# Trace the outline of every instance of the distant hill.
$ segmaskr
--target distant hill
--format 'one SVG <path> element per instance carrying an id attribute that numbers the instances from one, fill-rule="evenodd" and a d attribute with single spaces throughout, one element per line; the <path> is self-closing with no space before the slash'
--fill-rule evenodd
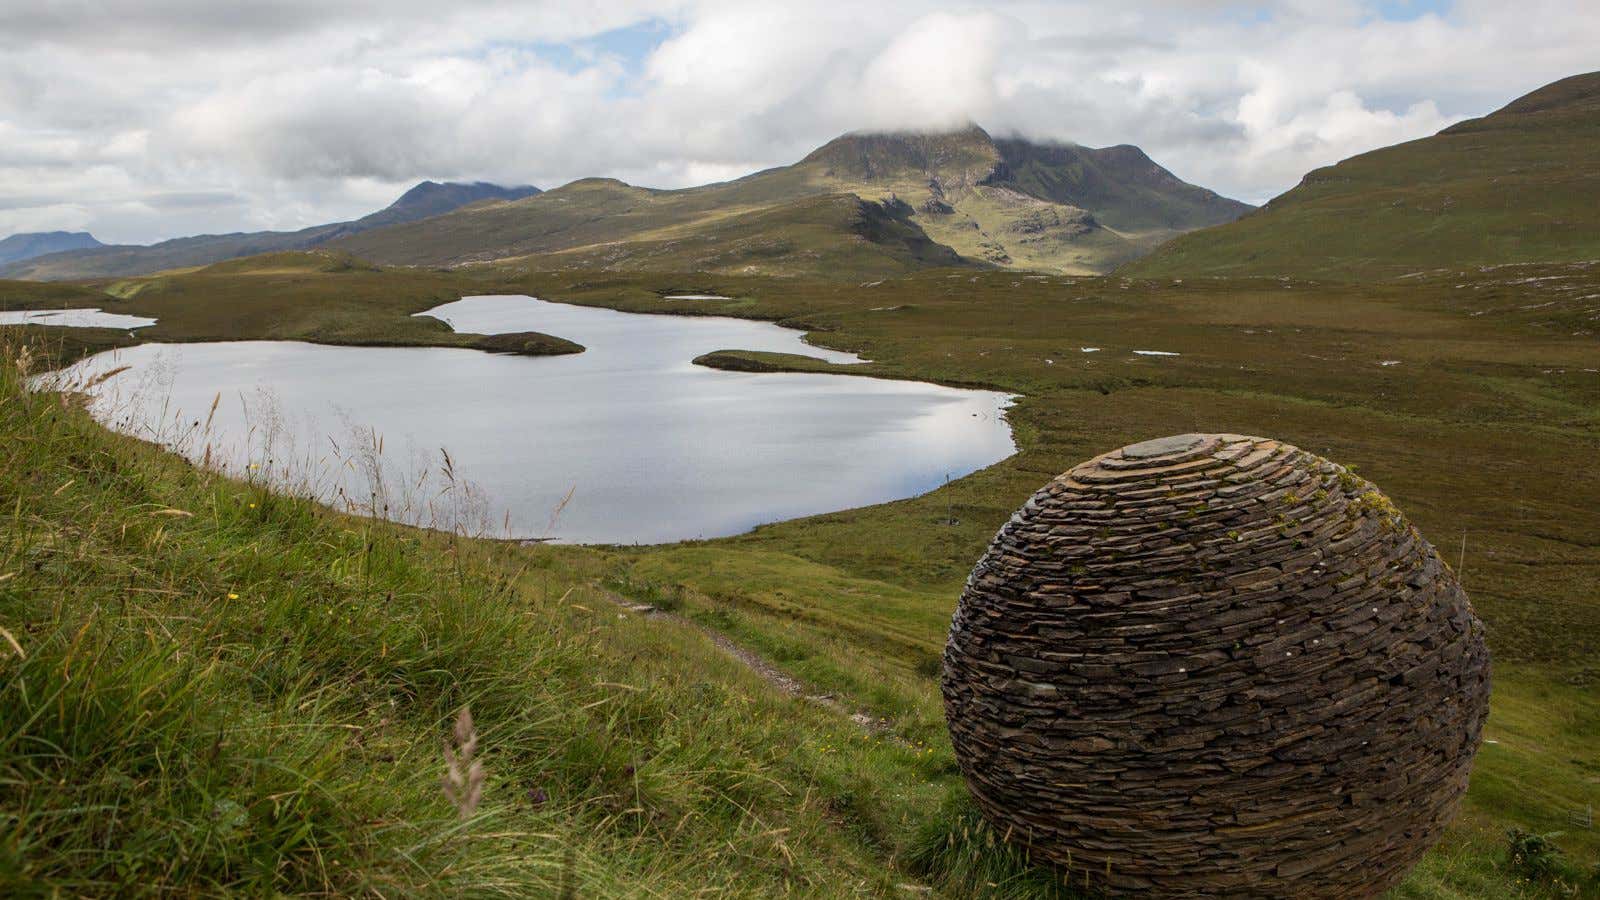
<path id="1" fill-rule="evenodd" d="M 57 252 L 100 247 L 105 246 L 88 232 L 45 232 L 18 233 L 0 240 L 0 265 L 33 258 Z"/>
<path id="2" fill-rule="evenodd" d="M 463 209 L 427 220 L 365 232 L 333 242 L 358 256 L 385 263 L 448 265 L 516 259 L 532 267 L 558 267 L 866 276 L 937 264 L 991 265 L 1084 273 L 1105 271 L 1180 232 L 1232 220 L 1252 208 L 1183 182 L 1131 146 L 1099 149 L 1007 139 L 997 141 L 977 125 L 946 133 L 848 134 L 830 142 L 796 163 L 729 182 L 679 190 L 649 190 L 610 179 L 585 179 L 522 201 Z"/>
<path id="3" fill-rule="evenodd" d="M 1563 79 L 1520 98 L 1488 116 L 1458 123 L 1434 136 L 1370 152 L 1309 173 L 1298 186 L 1239 221 L 1180 237 L 1123 270 L 1135 276 L 1214 275 L 1283 275 L 1347 280 L 1392 277 L 1437 267 L 1600 259 L 1600 71 Z"/>
<path id="4" fill-rule="evenodd" d="M 388 207 L 347 224 L 344 230 L 352 233 L 421 219 L 449 212 L 471 204 L 487 200 L 507 201 L 520 199 L 540 193 L 538 188 L 526 186 L 508 188 L 485 182 L 466 183 L 423 181 L 409 190 Z"/>
<path id="5" fill-rule="evenodd" d="M 0 259 L 0 278 L 50 280 L 141 275 L 169 269 L 193 267 L 249 255 L 312 248 L 341 237 L 376 228 L 396 225 L 445 213 L 479 202 L 517 200 L 540 193 L 536 187 L 507 188 L 487 183 L 440 183 L 425 181 L 410 189 L 387 208 L 353 221 L 327 224 L 291 232 L 273 231 L 185 237 L 146 246 L 92 244 L 90 248 L 53 252 L 11 262 Z"/>

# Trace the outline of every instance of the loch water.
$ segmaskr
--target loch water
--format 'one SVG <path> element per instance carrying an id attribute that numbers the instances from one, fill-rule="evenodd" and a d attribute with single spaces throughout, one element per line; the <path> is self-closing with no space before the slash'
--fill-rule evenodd
<path id="1" fill-rule="evenodd" d="M 645 315 L 510 296 L 470 297 L 427 311 L 461 332 L 488 334 L 538 330 L 584 344 L 583 354 L 531 358 L 452 348 L 366 348 L 269 341 L 142 345 L 93 356 L 58 377 L 81 384 L 122 367 L 127 368 L 93 387 L 91 409 L 104 422 L 226 471 L 312 494 L 333 504 L 417 524 L 501 536 L 592 543 L 652 543 L 738 534 L 762 523 L 911 497 L 1014 453 L 1004 393 L 846 375 L 730 372 L 693 365 L 693 358 L 713 350 L 736 349 L 800 353 L 848 367 L 857 357 L 804 343 L 799 332 L 768 323 L 721 317 Z"/>

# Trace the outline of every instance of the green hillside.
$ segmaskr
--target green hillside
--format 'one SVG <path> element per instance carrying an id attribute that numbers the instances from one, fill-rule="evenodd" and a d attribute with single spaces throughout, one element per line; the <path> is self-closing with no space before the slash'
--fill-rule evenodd
<path id="1" fill-rule="evenodd" d="M 1367 153 L 1307 174 L 1300 185 L 1239 221 L 1179 237 L 1122 271 L 1141 278 L 1196 275 L 1281 275 L 1347 280 L 1393 277 L 1435 268 L 1596 259 L 1600 257 L 1600 72 L 1566 78 L 1518 99 L 1493 114 L 1454 125 L 1434 136 Z"/>
<path id="2" fill-rule="evenodd" d="M 791 276 L 841 273 L 852 278 L 887 278 L 930 266 L 973 266 L 948 247 L 935 242 L 912 220 L 909 207 L 891 202 L 870 202 L 852 194 L 822 194 L 783 204 L 704 218 L 687 227 L 642 235 L 623 244 L 598 244 L 513 258 L 507 261 L 531 269 L 608 269 L 614 271 L 672 271 Z"/>
<path id="3" fill-rule="evenodd" d="M 704 271 L 728 274 L 811 274 L 863 279 L 931 265 L 971 264 L 1081 273 L 1102 272 L 1183 231 L 1231 220 L 1250 208 L 1180 181 L 1132 147 L 1098 149 L 994 139 L 977 126 L 942 134 L 852 134 L 833 140 L 794 165 L 760 172 L 735 181 L 682 190 L 651 190 L 608 179 L 586 179 L 526 200 L 477 208 L 338 240 L 336 245 L 361 257 L 392 264 L 455 265 L 524 258 L 529 266 L 602 268 L 623 271 Z M 852 195 L 857 206 L 821 198 Z"/>

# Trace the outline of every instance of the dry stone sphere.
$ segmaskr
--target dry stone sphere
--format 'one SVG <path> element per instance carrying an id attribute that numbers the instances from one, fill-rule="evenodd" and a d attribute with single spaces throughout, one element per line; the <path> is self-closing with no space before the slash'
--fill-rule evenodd
<path id="1" fill-rule="evenodd" d="M 1482 630 L 1457 580 L 1432 548 L 1373 485 L 1326 459 L 1274 440 L 1227 434 L 1188 434 L 1132 445 L 1084 463 L 1045 486 L 1005 525 L 971 575 L 953 621 L 944 657 L 943 693 L 954 750 L 976 801 L 997 829 L 1081 883 L 1140 897 L 1367 897 L 1397 882 L 1440 834 L 1460 803 L 1487 710 L 1490 665 Z"/>

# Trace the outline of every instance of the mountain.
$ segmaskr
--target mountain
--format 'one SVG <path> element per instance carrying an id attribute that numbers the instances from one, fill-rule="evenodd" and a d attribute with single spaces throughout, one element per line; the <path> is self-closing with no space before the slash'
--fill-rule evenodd
<path id="1" fill-rule="evenodd" d="M 0 265 L 58 252 L 105 246 L 87 232 L 52 231 L 14 234 L 0 241 Z"/>
<path id="2" fill-rule="evenodd" d="M 1061 143 L 1041 143 L 1019 138 L 992 139 L 982 128 L 971 127 L 944 135 L 845 135 L 814 152 L 796 166 L 824 182 L 868 196 L 887 194 L 912 205 L 920 214 L 916 220 L 931 236 L 965 256 L 1005 266 L 1072 272 L 1098 272 L 1141 254 L 1178 233 L 1234 220 L 1253 208 L 1180 180 L 1135 147 L 1124 145 L 1100 149 Z"/>
<path id="3" fill-rule="evenodd" d="M 358 256 L 384 263 L 442 265 L 518 260 L 531 267 L 596 267 L 612 269 L 869 276 L 939 264 L 989 265 L 1083 273 L 1104 271 L 1183 231 L 1229 221 L 1251 208 L 1181 181 L 1131 146 L 1095 149 L 1010 138 L 997 141 L 977 125 L 945 133 L 853 133 L 831 141 L 793 165 L 759 172 L 734 181 L 679 190 L 653 190 L 610 179 L 585 179 L 522 201 L 470 208 L 395 227 L 371 230 L 333 242 Z"/>
<path id="4" fill-rule="evenodd" d="M 91 244 L 89 249 L 54 252 L 0 265 L 0 278 L 43 280 L 131 276 L 171 269 L 206 265 L 228 259 L 264 253 L 313 248 L 341 237 L 443 214 L 472 204 L 489 201 L 513 201 L 536 195 L 540 190 L 529 186 L 509 188 L 481 182 L 468 184 L 425 181 L 410 189 L 387 208 L 353 221 L 316 226 L 292 232 L 272 231 L 184 237 L 147 246 Z"/>
<path id="5" fill-rule="evenodd" d="M 1521 97 L 1492 114 L 1453 125 L 1433 136 L 1370 152 L 1309 173 L 1298 186 L 1239 221 L 1180 237 L 1123 270 L 1135 276 L 1216 275 L 1285 275 L 1344 280 L 1393 277 L 1430 268 L 1600 259 L 1600 71 L 1566 78 Z"/>
<path id="6" fill-rule="evenodd" d="M 1181 232 L 1234 220 L 1251 211 L 1254 207 L 1182 181 L 1152 160 L 1138 147 L 1125 145 L 1096 149 L 1067 144 L 1038 144 L 1015 138 L 997 141 L 1003 163 L 994 180 L 1033 195 L 1095 211 L 1096 218 L 1108 226 L 1128 233 Z"/>
<path id="7" fill-rule="evenodd" d="M 540 193 L 538 188 L 527 186 L 507 188 L 484 182 L 466 183 L 423 181 L 406 192 L 390 206 L 350 223 L 346 230 L 353 232 L 388 226 L 435 216 L 484 200 L 517 200 Z"/>

